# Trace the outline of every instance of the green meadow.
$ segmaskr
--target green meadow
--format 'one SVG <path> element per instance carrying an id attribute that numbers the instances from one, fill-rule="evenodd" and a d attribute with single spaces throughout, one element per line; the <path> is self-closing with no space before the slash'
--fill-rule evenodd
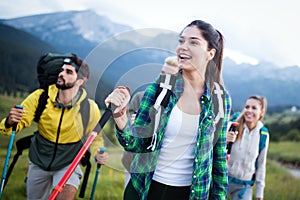
<path id="1" fill-rule="evenodd" d="M 293 177 L 287 170 L 289 164 L 294 166 L 298 166 L 298 171 L 300 174 L 299 162 L 300 164 L 300 142 L 271 142 L 269 146 L 266 181 L 265 194 L 264 200 L 280 200 L 284 199 L 295 200 L 300 199 L 300 178 Z M 122 149 L 119 146 L 110 144 L 107 151 L 109 152 L 110 158 L 108 165 L 101 167 L 97 183 L 94 199 L 109 200 L 118 200 L 122 199 L 124 184 L 124 170 L 121 164 Z M 15 166 L 7 184 L 3 192 L 2 199 L 5 200 L 26 200 L 25 189 L 26 191 L 24 180 L 26 176 L 28 164 L 28 152 L 26 149 L 19 159 Z M 9 110 L 12 105 L 20 103 L 20 98 L 14 98 L 0 95 L 0 115 L 1 119 L 6 116 Z M 7 148 L 9 140 L 9 136 L 4 136 L 0 135 L 0 169 L 2 173 L 4 163 L 7 152 Z M 84 198 L 77 197 L 76 199 L 90 199 L 92 189 L 96 170 L 96 165 L 92 162 L 92 166 Z M 26 129 L 16 135 L 15 140 L 16 141 L 20 138 L 33 133 L 36 129 L 36 124 L 31 127 Z M 15 144 L 11 154 L 11 161 L 16 152 Z M 110 124 L 106 129 L 113 129 Z M 114 130 L 105 130 L 105 132 L 110 132 Z M 82 167 L 83 172 L 86 170 Z"/>

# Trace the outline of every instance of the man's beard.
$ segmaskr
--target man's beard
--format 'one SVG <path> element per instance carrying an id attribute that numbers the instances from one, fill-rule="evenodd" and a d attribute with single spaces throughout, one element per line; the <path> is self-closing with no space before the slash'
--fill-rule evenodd
<path id="1" fill-rule="evenodd" d="M 56 83 L 56 86 L 58 89 L 65 90 L 69 89 L 74 87 L 76 81 L 71 83 L 65 83 L 65 80 L 63 84 L 60 84 Z"/>

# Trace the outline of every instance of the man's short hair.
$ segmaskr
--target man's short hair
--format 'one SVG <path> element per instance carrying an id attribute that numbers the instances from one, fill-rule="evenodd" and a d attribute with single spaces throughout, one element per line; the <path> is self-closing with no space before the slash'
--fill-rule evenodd
<path id="1" fill-rule="evenodd" d="M 83 61 L 83 60 L 79 58 L 74 54 L 73 54 L 71 58 L 67 58 L 70 60 L 63 63 L 70 64 L 75 67 L 78 77 L 78 79 L 89 78 L 90 72 L 88 64 Z"/>

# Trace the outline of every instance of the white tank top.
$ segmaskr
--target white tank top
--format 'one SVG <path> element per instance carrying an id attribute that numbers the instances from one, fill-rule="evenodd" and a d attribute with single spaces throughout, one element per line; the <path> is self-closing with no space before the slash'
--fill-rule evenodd
<path id="1" fill-rule="evenodd" d="M 187 114 L 181 111 L 176 105 L 171 112 L 169 121 L 167 125 L 163 140 L 162 148 L 158 159 L 158 163 L 154 173 L 153 179 L 159 182 L 167 185 L 176 186 L 191 186 L 193 168 L 194 152 L 196 144 L 197 133 L 199 122 L 199 115 L 195 115 Z"/>

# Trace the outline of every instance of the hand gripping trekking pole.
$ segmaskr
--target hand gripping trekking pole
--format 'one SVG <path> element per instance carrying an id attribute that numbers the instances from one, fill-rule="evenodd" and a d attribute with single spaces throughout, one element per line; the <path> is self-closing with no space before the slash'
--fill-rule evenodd
<path id="1" fill-rule="evenodd" d="M 105 110 L 104 114 L 103 114 L 98 123 L 95 129 L 99 129 L 99 125 L 100 126 L 100 130 L 94 130 L 90 135 L 77 155 L 62 178 L 58 184 L 54 189 L 51 195 L 48 200 L 54 200 L 57 196 L 62 190 L 65 184 L 80 162 L 85 153 L 98 134 L 102 129 L 106 123 L 115 111 L 115 106 L 114 106 L 110 104 Z M 124 101 L 123 106 L 121 106 L 121 108 L 125 107 L 128 103 L 130 99 L 130 97 Z M 124 86 L 120 86 L 118 87 L 122 87 Z M 129 90 L 127 87 L 126 88 Z"/>
<path id="2" fill-rule="evenodd" d="M 96 188 L 97 183 L 100 170 L 101 164 L 97 163 L 97 166 L 95 175 L 93 185 L 91 194 L 90 199 L 91 200 L 95 199 L 94 198 L 94 195 Z M 101 147 L 100 150 L 100 154 L 103 154 L 106 150 L 106 148 L 105 147 Z"/>
<path id="3" fill-rule="evenodd" d="M 226 148 L 227 148 L 227 152 L 226 159 L 228 163 L 230 159 L 230 157 L 231 150 L 233 143 L 233 142 L 229 142 Z M 237 127 L 239 124 L 238 122 L 232 122 L 232 123 L 229 129 L 229 133 L 231 131 L 235 132 Z"/>
<path id="4" fill-rule="evenodd" d="M 8 151 L 7 153 L 5 162 L 2 174 L 2 177 L 0 191 L 0 200 L 2 197 L 2 193 L 4 188 L 6 176 L 7 171 L 10 158 L 12 147 L 13 147 L 14 139 L 16 131 L 17 123 L 14 123 L 12 126 L 12 134 L 11 134 L 9 143 L 8 147 Z M 23 106 L 19 105 L 16 105 L 15 108 L 19 109 L 23 109 Z"/>

